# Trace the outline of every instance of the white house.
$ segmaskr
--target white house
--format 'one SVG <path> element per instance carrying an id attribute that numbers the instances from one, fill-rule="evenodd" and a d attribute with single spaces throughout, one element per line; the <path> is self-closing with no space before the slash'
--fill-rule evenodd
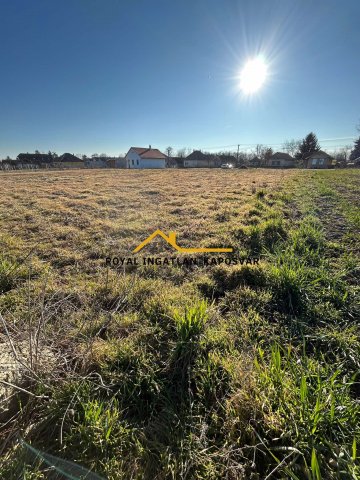
<path id="1" fill-rule="evenodd" d="M 295 167 L 295 159 L 288 154 L 283 152 L 275 152 L 270 158 L 268 162 L 268 166 L 270 167 L 287 168 Z"/>
<path id="2" fill-rule="evenodd" d="M 149 148 L 135 147 L 131 147 L 127 153 L 125 157 L 126 163 L 126 168 L 135 169 L 151 169 L 166 168 L 166 161 L 167 157 L 157 149 L 152 149 L 150 144 Z"/>
<path id="3" fill-rule="evenodd" d="M 195 150 L 189 155 L 183 159 L 183 167 L 188 168 L 209 168 L 220 167 L 222 162 L 218 156 L 207 153 L 203 153 L 203 152 L 199 150 Z"/>

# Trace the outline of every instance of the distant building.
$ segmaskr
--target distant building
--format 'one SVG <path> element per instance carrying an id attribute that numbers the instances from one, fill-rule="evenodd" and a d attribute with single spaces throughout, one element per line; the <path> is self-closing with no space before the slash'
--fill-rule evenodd
<path id="1" fill-rule="evenodd" d="M 84 159 L 84 164 L 85 168 L 107 168 L 107 162 L 105 157 L 88 157 Z"/>
<path id="2" fill-rule="evenodd" d="M 53 161 L 56 167 L 67 168 L 83 168 L 84 166 L 84 161 L 78 157 L 70 153 L 65 153 L 58 157 L 53 159 Z"/>
<path id="3" fill-rule="evenodd" d="M 346 164 L 346 168 L 360 168 L 360 157 L 351 162 L 349 162 Z"/>
<path id="4" fill-rule="evenodd" d="M 325 152 L 320 150 L 316 152 L 315 152 L 305 159 L 304 164 L 305 168 L 314 169 L 321 169 L 332 168 L 333 166 L 333 161 L 332 157 Z"/>
<path id="5" fill-rule="evenodd" d="M 185 157 L 182 157 L 175 156 L 171 157 L 170 167 L 175 168 L 184 168 L 184 161 Z"/>
<path id="6" fill-rule="evenodd" d="M 249 162 L 249 166 L 255 168 L 262 166 L 261 165 L 261 161 L 259 157 L 256 156 L 252 158 Z"/>
<path id="7" fill-rule="evenodd" d="M 149 148 L 137 147 L 131 147 L 127 153 L 125 157 L 126 163 L 126 168 L 133 169 L 153 169 L 166 168 L 167 156 L 165 155 L 157 149 L 153 149 L 150 144 Z"/>
<path id="8" fill-rule="evenodd" d="M 282 168 L 291 168 L 295 167 L 295 159 L 288 154 L 289 153 L 281 152 L 276 152 L 269 158 L 268 165 L 269 167 Z"/>
<path id="9" fill-rule="evenodd" d="M 83 160 L 73 154 L 69 153 L 65 153 L 60 156 L 56 158 L 57 163 L 58 162 L 75 163 L 83 162 Z"/>
<path id="10" fill-rule="evenodd" d="M 166 167 L 169 168 L 179 168 L 179 158 L 181 157 L 167 156 L 166 163 Z"/>
<path id="11" fill-rule="evenodd" d="M 106 159 L 107 167 L 110 168 L 120 168 L 125 169 L 126 167 L 126 161 L 124 157 L 110 157 Z"/>
<path id="12" fill-rule="evenodd" d="M 204 153 L 198 150 L 196 150 L 189 155 L 183 159 L 183 164 L 184 168 L 213 168 L 220 167 L 223 162 L 217 155 L 213 155 L 208 153 Z"/>
<path id="13" fill-rule="evenodd" d="M 119 157 L 95 156 L 97 157 L 85 158 L 84 163 L 85 168 L 126 168 L 126 162 L 124 157 Z"/>
<path id="14" fill-rule="evenodd" d="M 17 156 L 17 160 L 24 164 L 30 164 L 32 163 L 37 164 L 52 163 L 54 160 L 52 155 L 50 154 L 34 153 L 21 153 Z"/>

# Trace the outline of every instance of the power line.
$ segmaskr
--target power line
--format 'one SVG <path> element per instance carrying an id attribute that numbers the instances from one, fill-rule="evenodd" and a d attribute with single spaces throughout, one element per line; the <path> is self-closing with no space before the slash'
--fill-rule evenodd
<path id="1" fill-rule="evenodd" d="M 285 139 L 285 141 L 277 143 L 241 143 L 240 145 L 247 148 L 250 147 L 256 147 L 257 145 L 272 146 L 283 146 L 286 141 Z M 324 139 L 319 139 L 318 141 L 323 143 L 335 141 L 344 140 L 354 141 L 357 137 L 351 136 L 347 136 L 349 137 L 336 137 Z M 204 149 L 209 149 L 207 150 L 214 149 L 229 148 L 233 148 L 238 146 L 238 144 L 230 144 L 232 145 L 213 146 L 201 147 Z M 343 144 L 339 144 L 337 145 L 331 145 L 332 148 L 345 146 Z"/>
<path id="2" fill-rule="evenodd" d="M 226 148 L 237 148 L 242 147 L 242 150 L 252 148 L 250 147 L 255 147 L 258 145 L 262 145 L 266 147 L 282 147 L 286 141 L 285 139 L 284 141 L 277 143 L 240 143 L 242 144 L 235 143 L 227 145 L 216 145 L 204 147 L 201 147 L 202 150 L 214 150 Z M 332 138 L 327 138 L 319 139 L 319 142 L 322 143 L 333 142 L 341 140 L 347 140 L 353 142 L 358 138 L 356 137 L 334 137 Z M 341 143 L 343 144 L 329 145 L 328 144 L 327 148 L 340 148 L 345 147 L 345 144 Z M 199 150 L 199 147 L 196 147 L 195 150 Z M 192 147 L 187 147 L 190 148 Z"/>

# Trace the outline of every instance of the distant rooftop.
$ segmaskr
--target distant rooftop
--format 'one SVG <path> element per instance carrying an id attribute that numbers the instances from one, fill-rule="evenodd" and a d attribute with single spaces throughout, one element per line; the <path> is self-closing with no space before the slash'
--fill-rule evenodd
<path id="1" fill-rule="evenodd" d="M 149 148 L 137 147 L 131 147 L 130 150 L 133 150 L 137 152 L 141 158 L 146 159 L 165 159 L 168 157 L 161 152 L 157 149 L 154 149 L 150 147 Z"/>
<path id="2" fill-rule="evenodd" d="M 294 160 L 294 158 L 290 155 L 288 153 L 282 152 L 275 152 L 271 157 L 271 159 L 278 160 L 284 159 L 285 160 Z"/>
<path id="3" fill-rule="evenodd" d="M 199 150 L 195 150 L 185 158 L 188 160 L 211 160 L 218 156 L 208 153 L 203 153 L 203 152 Z"/>
<path id="4" fill-rule="evenodd" d="M 309 156 L 306 158 L 311 158 L 315 157 L 318 158 L 319 156 L 319 155 L 325 158 L 331 158 L 331 156 L 325 152 L 321 150 L 317 150 L 319 151 L 314 152 Z"/>

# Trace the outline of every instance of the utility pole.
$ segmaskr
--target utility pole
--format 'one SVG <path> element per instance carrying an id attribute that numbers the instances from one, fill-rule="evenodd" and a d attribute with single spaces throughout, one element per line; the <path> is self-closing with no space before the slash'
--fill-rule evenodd
<path id="1" fill-rule="evenodd" d="M 238 143 L 237 148 L 237 167 L 239 163 L 239 146 L 240 146 Z"/>

